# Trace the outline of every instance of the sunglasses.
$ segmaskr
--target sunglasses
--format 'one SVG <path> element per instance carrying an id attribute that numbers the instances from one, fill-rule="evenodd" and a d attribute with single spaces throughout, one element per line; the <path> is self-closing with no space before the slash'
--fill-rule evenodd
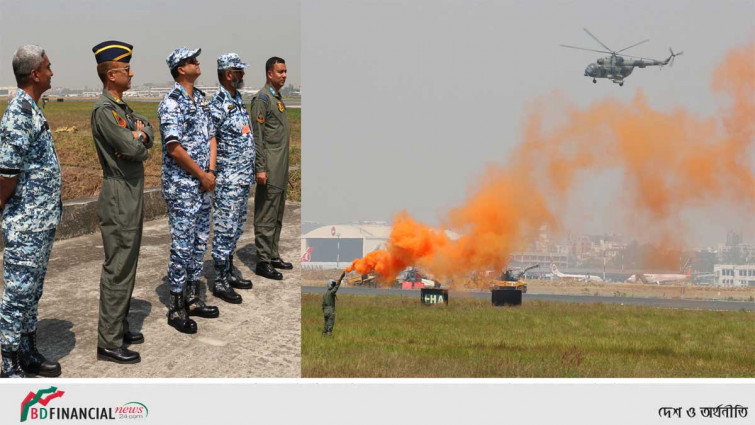
<path id="1" fill-rule="evenodd" d="M 196 57 L 192 57 L 185 60 L 185 64 L 189 64 L 196 65 L 199 63 Z"/>

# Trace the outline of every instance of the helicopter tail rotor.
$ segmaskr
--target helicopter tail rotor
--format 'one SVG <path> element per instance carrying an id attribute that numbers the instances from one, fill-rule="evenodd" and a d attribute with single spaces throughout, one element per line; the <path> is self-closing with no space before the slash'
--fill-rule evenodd
<path id="1" fill-rule="evenodd" d="M 683 51 L 677 52 L 679 53 L 674 53 L 672 49 L 670 47 L 669 50 L 671 54 L 671 55 L 667 61 L 668 63 L 669 61 L 669 66 L 673 66 L 674 61 L 676 56 L 679 56 L 683 54 Z"/>

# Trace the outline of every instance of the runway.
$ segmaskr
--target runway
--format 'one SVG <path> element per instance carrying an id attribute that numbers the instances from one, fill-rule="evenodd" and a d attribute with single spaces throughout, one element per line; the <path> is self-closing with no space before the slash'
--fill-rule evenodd
<path id="1" fill-rule="evenodd" d="M 717 311 L 728 310 L 734 310 L 755 311 L 755 303 L 744 301 L 697 300 L 687 299 L 642 298 L 636 297 L 615 297 L 580 295 L 571 295 L 536 293 L 523 294 L 522 302 L 539 300 L 543 301 L 577 303 L 598 303 L 642 306 L 646 307 Z M 371 288 L 344 287 L 338 290 L 339 295 L 399 296 L 420 299 L 420 290 L 410 290 Z M 470 298 L 491 300 L 491 293 L 479 291 L 457 292 L 451 291 L 448 296 L 451 304 L 455 298 Z M 301 286 L 302 293 L 313 293 L 320 294 L 324 293 L 324 287 Z"/>

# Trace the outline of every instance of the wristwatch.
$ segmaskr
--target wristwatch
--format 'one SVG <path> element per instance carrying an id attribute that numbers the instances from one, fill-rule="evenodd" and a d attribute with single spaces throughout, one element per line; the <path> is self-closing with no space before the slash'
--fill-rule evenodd
<path id="1" fill-rule="evenodd" d="M 143 144 L 145 141 L 145 135 L 144 133 L 140 131 L 139 134 L 138 141 Z"/>
<path id="2" fill-rule="evenodd" d="M 210 169 L 209 172 L 213 174 L 213 175 L 217 177 L 217 171 L 212 169 Z"/>

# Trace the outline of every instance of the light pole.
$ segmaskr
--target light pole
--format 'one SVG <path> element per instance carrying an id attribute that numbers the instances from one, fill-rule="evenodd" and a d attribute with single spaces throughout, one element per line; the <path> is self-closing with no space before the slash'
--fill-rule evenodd
<path id="1" fill-rule="evenodd" d="M 336 234 L 337 238 L 337 269 L 340 269 L 340 232 Z"/>

